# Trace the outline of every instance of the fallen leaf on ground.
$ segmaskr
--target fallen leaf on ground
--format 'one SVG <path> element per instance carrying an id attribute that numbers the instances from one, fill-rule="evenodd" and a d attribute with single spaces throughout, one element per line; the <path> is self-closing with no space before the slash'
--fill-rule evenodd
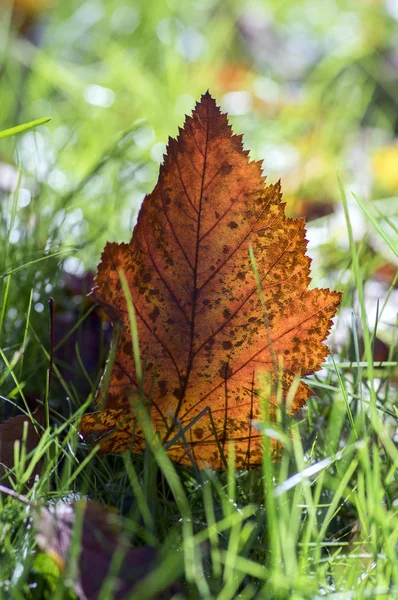
<path id="1" fill-rule="evenodd" d="M 116 571 L 112 585 L 115 600 L 121 599 L 133 591 L 135 585 L 153 569 L 156 563 L 157 553 L 153 548 L 146 546 L 133 548 L 121 532 L 122 522 L 114 511 L 90 501 L 86 502 L 79 501 L 72 504 L 62 503 L 34 510 L 34 523 L 37 531 L 36 538 L 39 548 L 53 558 L 63 572 L 70 558 L 71 543 L 78 510 L 82 510 L 81 538 L 78 542 L 79 551 L 76 562 L 76 571 L 72 579 L 73 589 L 80 600 L 96 600 L 111 570 L 115 552 L 121 551 L 119 567 Z M 158 596 L 159 599 L 171 598 L 178 590 L 176 586 L 171 586 L 171 588 Z"/>
<path id="2" fill-rule="evenodd" d="M 14 459 L 14 450 L 15 442 L 19 441 L 22 447 L 24 428 L 24 423 L 27 422 L 26 449 L 27 455 L 34 450 L 40 441 L 42 428 L 45 426 L 46 416 L 44 407 L 40 407 L 33 412 L 34 423 L 27 415 L 20 415 L 10 418 L 0 425 L 0 480 L 2 484 L 6 483 L 9 478 L 15 479 L 14 475 L 10 475 L 6 477 L 7 472 L 14 468 L 15 464 Z M 41 472 L 42 462 L 40 459 L 37 463 L 30 477 L 26 482 L 27 487 L 31 487 L 34 481 L 35 476 Z M 26 465 L 30 464 L 28 459 Z"/>
<path id="3" fill-rule="evenodd" d="M 84 416 L 82 423 L 82 435 L 97 435 L 103 453 L 140 452 L 145 448 L 145 440 L 136 417 L 140 384 L 134 364 L 132 341 L 126 299 L 121 286 L 120 273 L 124 272 L 135 308 L 143 373 L 143 390 L 154 428 L 173 461 L 222 470 L 229 440 L 234 441 L 237 468 L 259 467 L 262 459 L 261 435 L 255 423 L 261 421 L 264 402 L 268 402 L 270 415 L 275 415 L 276 395 L 259 398 L 258 374 L 268 372 L 275 385 L 282 386 L 282 408 L 293 415 L 312 393 L 304 382 L 299 383 L 291 405 L 286 407 L 286 398 L 293 381 L 319 369 L 329 351 L 324 342 L 342 294 L 324 289 L 307 290 L 310 280 L 310 260 L 306 255 L 304 219 L 286 219 L 279 183 L 266 186 L 259 162 L 250 161 L 239 136 L 233 134 L 226 116 L 208 93 L 203 96 L 176 139 L 170 139 L 157 185 L 145 199 L 130 243 L 108 243 L 104 249 L 96 278 L 95 297 L 112 319 L 122 325 L 104 406 L 96 399 L 101 411 Z M 262 290 L 262 304 L 249 254 L 251 246 L 255 257 Z"/>

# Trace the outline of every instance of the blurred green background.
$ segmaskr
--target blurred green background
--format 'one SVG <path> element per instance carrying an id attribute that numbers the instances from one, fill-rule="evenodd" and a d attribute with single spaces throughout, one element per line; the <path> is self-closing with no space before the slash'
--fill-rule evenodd
<path id="1" fill-rule="evenodd" d="M 174 136 L 199 97 L 208 89 L 229 116 L 236 133 L 241 133 L 253 159 L 264 159 L 264 170 L 271 182 L 281 178 L 289 215 L 308 217 L 309 254 L 314 258 L 314 284 L 344 288 L 346 307 L 355 305 L 355 292 L 346 281 L 350 258 L 335 169 L 339 169 L 348 194 L 355 235 L 369 276 L 370 326 L 376 313 L 376 300 L 387 296 L 390 284 L 396 282 L 396 258 L 374 233 L 349 192 L 353 191 L 371 204 L 390 233 L 396 235 L 398 207 L 398 0 L 282 0 L 278 1 L 210 0 L 135 0 L 16 0 L 12 6 L 5 0 L 0 0 L 0 129 L 49 115 L 52 122 L 35 130 L 0 142 L 0 214 L 2 306 L 0 328 L 10 360 L 23 343 L 26 314 L 30 309 L 33 329 L 47 331 L 44 316 L 48 296 L 54 294 L 58 306 L 74 313 L 69 321 L 71 328 L 88 307 L 83 299 L 91 284 L 83 273 L 95 269 L 106 240 L 128 241 L 144 194 L 153 188 L 169 134 Z M 377 328 L 382 338 L 390 345 L 396 317 L 396 288 Z M 347 329 L 347 320 L 341 319 L 343 331 Z"/>

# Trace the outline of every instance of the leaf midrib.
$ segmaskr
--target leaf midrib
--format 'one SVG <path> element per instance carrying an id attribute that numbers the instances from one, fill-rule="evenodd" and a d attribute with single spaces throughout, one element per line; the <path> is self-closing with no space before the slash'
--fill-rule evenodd
<path id="1" fill-rule="evenodd" d="M 203 164 L 201 186 L 199 197 L 198 215 L 197 224 L 195 252 L 195 261 L 193 267 L 193 285 L 192 304 L 190 330 L 189 351 L 184 382 L 180 390 L 179 397 L 173 420 L 164 438 L 163 443 L 167 441 L 174 429 L 174 424 L 177 420 L 180 413 L 191 373 L 194 356 L 194 347 L 196 316 L 196 308 L 198 296 L 197 284 L 200 241 L 201 216 L 202 210 L 203 195 L 205 187 L 205 182 L 209 140 L 209 105 L 207 102 L 206 107 L 206 131 L 205 150 L 203 158 Z"/>

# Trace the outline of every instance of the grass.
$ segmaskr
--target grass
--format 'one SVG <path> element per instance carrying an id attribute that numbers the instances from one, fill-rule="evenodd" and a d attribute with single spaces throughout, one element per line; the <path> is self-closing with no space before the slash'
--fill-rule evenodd
<path id="1" fill-rule="evenodd" d="M 12 136 L 17 134 L 26 132 L 38 126 L 48 123 L 52 119 L 49 117 L 45 117 L 40 119 L 14 127 L 0 132 L 0 139 Z"/>
<path id="2" fill-rule="evenodd" d="M 15 491 L 21 494 L 35 464 L 44 457 L 45 467 L 42 475 L 25 495 L 32 506 L 39 502 L 59 502 L 73 495 L 84 496 L 115 507 L 124 515 L 126 532 L 134 545 L 148 544 L 158 548 L 160 558 L 156 571 L 140 583 L 132 598 L 148 600 L 177 581 L 183 582 L 184 594 L 176 597 L 229 599 L 270 598 L 391 598 L 398 593 L 398 566 L 397 483 L 398 451 L 392 439 L 398 418 L 395 407 L 397 362 L 390 360 L 382 367 L 372 359 L 372 334 L 367 323 L 361 261 L 351 234 L 350 213 L 346 210 L 353 283 L 359 292 L 360 316 L 365 343 L 364 357 L 352 362 L 345 356 L 334 356 L 322 374 L 311 380 L 316 394 L 309 401 L 300 419 L 293 425 L 279 462 L 269 462 L 266 449 L 269 437 L 278 434 L 277 424 L 265 428 L 263 469 L 255 472 L 236 472 L 234 468 L 234 448 L 229 446 L 228 472 L 218 473 L 178 468 L 170 460 L 161 445 L 152 443 L 143 456 L 101 457 L 80 443 L 77 433 L 77 423 L 92 398 L 69 415 L 52 410 L 52 428 L 45 429 L 39 446 L 27 455 L 22 446 L 15 467 Z M 0 592 L 4 598 L 67 598 L 71 593 L 66 574 L 59 573 L 48 557 L 36 551 L 32 529 L 27 524 L 32 509 L 3 494 L 1 498 L 0 533 L 2 542 Z M 16 360 L 9 361 L 1 353 L 14 382 L 16 402 L 24 397 L 24 382 Z M 153 439 L 150 421 L 143 413 L 142 425 L 146 439 Z M 54 373 L 66 391 L 70 387 L 55 365 Z M 43 364 L 48 364 L 49 354 L 42 345 Z M 29 311 L 24 331 L 32 331 Z M 137 340 L 134 336 L 135 360 L 139 361 Z M 134 310 L 130 304 L 129 315 L 134 327 Z M 340 181 L 343 205 L 347 201 Z"/>
<path id="3" fill-rule="evenodd" d="M 43 426 L 40 444 L 30 451 L 23 442 L 15 448 L 14 491 L 27 499 L 28 505 L 0 493 L 0 599 L 30 600 L 73 598 L 68 578 L 77 564 L 72 560 L 62 573 L 51 557 L 38 550 L 31 519 L 35 506 L 86 497 L 113 508 L 124 517 L 124 531 L 133 546 L 151 545 L 160 553 L 156 571 L 140 583 L 133 598 L 148 600 L 178 581 L 184 590 L 178 598 L 229 599 L 387 599 L 398 597 L 397 385 L 397 322 L 392 301 L 398 274 L 385 287 L 385 303 L 369 309 L 369 298 L 376 272 L 396 249 L 396 191 L 376 182 L 369 202 L 356 189 L 356 200 L 367 222 L 358 238 L 349 182 L 361 180 L 368 167 L 361 164 L 359 173 L 347 166 L 350 147 L 364 135 L 375 141 L 364 149 L 369 153 L 382 141 L 393 139 L 398 95 L 389 75 L 388 50 L 394 46 L 394 22 L 371 2 L 357 8 L 341 0 L 342 14 L 354 12 L 358 30 L 364 31 L 350 52 L 323 51 L 319 41 L 340 28 L 338 17 L 303 19 L 303 2 L 267 3 L 281 40 L 292 35 L 297 22 L 322 55 L 318 63 L 291 81 L 285 80 L 278 63 L 263 65 L 244 35 L 242 2 L 139 3 L 139 27 L 127 33 L 113 24 L 119 0 L 94 3 L 81 20 L 81 1 L 67 0 L 49 11 L 43 42 L 38 46 L 11 33 L 8 20 L 0 23 L 1 162 L 15 164 L 13 189 L 0 197 L 0 347 L 1 421 L 17 410 L 30 414 L 43 401 L 49 410 L 51 427 Z M 262 470 L 236 473 L 233 447 L 228 448 L 228 471 L 220 473 L 175 467 L 161 445 L 151 445 L 144 454 L 102 457 L 78 438 L 78 421 L 91 402 L 101 376 L 109 342 L 109 325 L 101 319 L 85 296 L 91 286 L 83 273 L 94 268 L 106 240 L 128 238 L 141 196 L 153 186 L 164 143 L 207 87 L 219 98 L 241 89 L 253 95 L 253 110 L 231 117 L 235 131 L 243 131 L 254 158 L 267 158 L 296 149 L 300 154 L 299 168 L 267 162 L 271 181 L 281 175 L 292 215 L 301 198 L 336 202 L 345 216 L 344 226 L 333 221 L 314 261 L 314 283 L 344 290 L 343 306 L 334 323 L 347 329 L 346 342 L 309 381 L 314 394 L 286 437 L 282 423 L 264 423 L 264 449 L 276 435 L 285 441 L 280 461 L 271 463 L 265 450 Z M 198 60 L 183 56 L 177 42 L 183 32 L 199 33 L 207 44 Z M 87 102 L 91 84 L 113 92 L 116 100 L 110 108 Z M 29 490 L 26 481 L 43 458 L 43 473 Z M 375 354 L 378 337 L 387 343 L 388 351 L 381 362 Z M 55 299 L 55 315 L 50 327 L 46 303 L 51 294 Z M 81 546 L 77 527 L 71 550 L 75 560 Z M 324 227 L 325 217 L 308 225 L 312 235 Z M 56 337 L 52 379 L 50 353 L 52 332 Z M 151 424 L 142 415 L 145 437 L 152 439 Z M 337 164 L 345 165 L 338 185 L 334 172 Z M 135 362 L 139 364 L 138 340 L 134 337 Z M 15 123 L 27 123 L 16 138 Z M 279 99 L 273 103 L 267 97 L 277 89 Z M 113 597 L 111 584 L 100 600 Z M 330 36 L 329 49 L 340 45 Z M 298 84 L 303 97 L 294 95 Z M 128 314 L 134 324 L 132 304 Z"/>

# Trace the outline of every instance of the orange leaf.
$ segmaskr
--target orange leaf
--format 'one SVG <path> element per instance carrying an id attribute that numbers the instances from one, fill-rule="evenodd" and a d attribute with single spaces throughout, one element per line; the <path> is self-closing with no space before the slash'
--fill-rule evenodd
<path id="1" fill-rule="evenodd" d="M 258 374 L 266 372 L 283 386 L 282 403 L 295 377 L 307 375 L 319 368 L 328 352 L 322 341 L 326 338 L 341 295 L 324 289 L 308 291 L 310 259 L 306 255 L 304 219 L 292 220 L 285 217 L 279 183 L 266 187 L 259 162 L 250 162 L 240 136 L 233 135 L 227 119 L 207 92 L 175 140 L 171 138 L 156 187 L 144 200 L 130 244 L 107 243 L 96 276 L 95 296 L 114 321 L 122 321 L 122 327 L 103 410 L 85 416 L 82 422 L 82 434 L 99 434 L 103 453 L 131 451 L 140 452 L 146 447 L 142 432 L 135 418 L 139 385 L 133 361 L 132 342 L 126 301 L 120 281 L 120 270 L 124 272 L 135 308 L 144 374 L 143 386 L 153 425 L 172 459 L 178 463 L 224 468 L 221 449 L 226 453 L 228 439 L 235 442 L 237 468 L 255 467 L 261 464 L 261 434 L 254 424 L 260 420 L 263 401 L 269 402 L 270 412 L 275 415 L 276 395 L 260 401 L 258 393 Z M 301 381 L 288 412 L 295 413 L 312 393 Z M 262 287 L 262 307 L 249 255 L 252 246 Z M 278 366 L 282 361 L 284 373 L 278 376 Z"/>

